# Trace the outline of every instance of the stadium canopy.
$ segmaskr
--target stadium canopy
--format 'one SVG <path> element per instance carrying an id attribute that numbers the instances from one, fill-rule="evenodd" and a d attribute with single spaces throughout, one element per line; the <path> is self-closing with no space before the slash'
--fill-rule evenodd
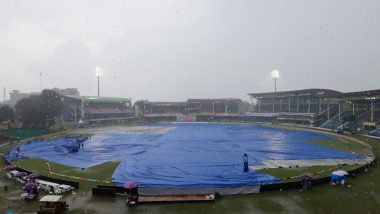
<path id="1" fill-rule="evenodd" d="M 311 96 L 317 97 L 334 98 L 349 100 L 355 100 L 376 99 L 380 99 L 380 89 L 363 91 L 351 92 L 341 92 L 333 90 L 327 89 L 305 89 L 303 90 L 281 91 L 274 93 L 276 92 L 254 93 L 249 93 L 248 95 L 253 97 L 254 98 L 264 98 L 283 97 L 287 97 L 302 96 L 306 97 Z"/>
<path id="2" fill-rule="evenodd" d="M 106 97 L 88 96 L 76 96 L 68 95 L 64 97 L 67 97 L 78 101 L 82 101 L 82 99 L 87 103 L 118 103 L 129 102 L 132 101 L 128 98 L 122 98 L 110 97 Z"/>
<path id="3" fill-rule="evenodd" d="M 368 98 L 375 99 L 380 99 L 380 89 L 377 89 L 375 90 L 360 91 L 354 92 L 349 92 L 343 93 L 338 96 L 327 96 L 330 97 L 345 99 L 364 99 Z"/>
<path id="4" fill-rule="evenodd" d="M 167 106 L 182 105 L 186 105 L 186 102 L 156 102 L 144 101 L 141 103 L 148 105 L 163 106 Z"/>
<path id="5" fill-rule="evenodd" d="M 204 101 L 208 102 L 213 101 L 233 101 L 242 102 L 242 100 L 238 98 L 208 98 L 198 99 L 194 98 L 191 98 L 187 99 L 187 102 L 199 102 Z"/>
<path id="6" fill-rule="evenodd" d="M 256 98 L 265 98 L 280 97 L 284 97 L 303 96 L 318 96 L 323 97 L 332 96 L 332 97 L 340 95 L 344 93 L 338 91 L 327 89 L 305 89 L 301 90 L 283 91 L 274 92 L 256 93 L 249 93 L 248 95 L 253 97 Z"/>

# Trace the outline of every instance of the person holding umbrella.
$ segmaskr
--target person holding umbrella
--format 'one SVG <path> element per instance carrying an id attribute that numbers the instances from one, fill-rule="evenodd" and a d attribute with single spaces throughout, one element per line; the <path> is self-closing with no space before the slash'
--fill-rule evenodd
<path id="1" fill-rule="evenodd" d="M 300 176 L 301 180 L 301 184 L 303 192 L 304 191 L 309 191 L 311 187 L 311 182 L 313 178 L 310 174 L 306 173 Z"/>
<path id="2" fill-rule="evenodd" d="M 25 200 L 32 200 L 36 198 L 37 198 L 38 194 L 38 189 L 37 191 L 38 185 L 35 183 L 28 183 L 21 189 L 24 190 L 26 193 L 21 194 L 21 198 L 23 198 Z"/>
<path id="3" fill-rule="evenodd" d="M 127 191 L 128 195 L 127 205 L 135 205 L 137 203 L 138 199 L 138 183 L 135 181 L 127 181 L 123 186 L 123 188 Z"/>
<path id="4" fill-rule="evenodd" d="M 38 179 L 39 175 L 40 174 L 34 173 L 32 173 L 30 174 L 26 176 L 25 175 L 25 179 L 27 179 L 29 183 L 34 183 L 37 177 Z"/>
<path id="5" fill-rule="evenodd" d="M 2 169 L 5 171 L 10 171 L 16 169 L 16 166 L 10 165 L 6 166 Z"/>

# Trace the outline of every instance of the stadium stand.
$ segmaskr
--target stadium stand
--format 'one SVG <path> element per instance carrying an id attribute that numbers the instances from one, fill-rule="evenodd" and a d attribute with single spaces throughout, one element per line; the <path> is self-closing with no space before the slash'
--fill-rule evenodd
<path id="1" fill-rule="evenodd" d="M 370 122 L 375 123 L 380 121 L 380 90 L 373 90 L 353 92 L 343 93 L 338 91 L 326 89 L 307 89 L 301 90 L 261 93 L 250 93 L 251 98 L 257 100 L 253 113 L 278 113 L 273 118 L 276 122 L 297 124 L 315 126 L 328 129 L 341 129 L 354 132 L 365 130 L 363 126 L 364 122 Z"/>
<path id="2" fill-rule="evenodd" d="M 152 121 L 159 120 L 167 120 L 171 121 L 175 119 L 178 114 L 185 114 L 185 109 L 186 103 L 184 102 L 157 102 L 141 101 L 137 101 L 135 104 L 135 116 L 141 119 L 144 119 Z"/>
<path id="3" fill-rule="evenodd" d="M 242 101 L 240 99 L 230 98 L 224 99 L 189 99 L 185 102 L 159 102 L 139 101 L 135 103 L 135 116 L 147 120 L 168 120 L 170 121 L 180 119 L 179 115 L 190 115 L 198 121 L 208 121 L 213 120 L 235 118 L 239 117 L 240 113 L 241 105 Z"/>
<path id="4" fill-rule="evenodd" d="M 76 125 L 81 121 L 86 124 L 97 123 L 119 123 L 126 120 L 133 118 L 133 110 L 130 99 L 124 98 L 102 97 L 76 96 L 64 96 L 64 110 L 62 118 L 62 123 L 67 126 L 72 126 Z"/>

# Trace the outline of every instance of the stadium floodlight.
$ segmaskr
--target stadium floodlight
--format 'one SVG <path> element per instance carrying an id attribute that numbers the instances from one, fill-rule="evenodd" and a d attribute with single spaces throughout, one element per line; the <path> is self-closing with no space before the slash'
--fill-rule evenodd
<path id="1" fill-rule="evenodd" d="M 101 67 L 96 67 L 95 76 L 98 77 L 102 77 L 103 75 L 104 69 Z"/>
<path id="2" fill-rule="evenodd" d="M 275 70 L 274 69 L 271 73 L 271 76 L 272 78 L 275 82 L 275 94 L 277 89 L 276 87 L 276 83 L 278 79 L 279 80 L 280 75 L 279 77 L 279 71 Z"/>
<path id="3" fill-rule="evenodd" d="M 277 80 L 279 80 L 279 71 L 275 70 L 274 69 L 271 73 L 271 76 L 275 83 L 274 89 L 274 93 L 276 97 L 277 87 Z M 273 99 L 273 106 L 272 104 L 273 114 L 275 111 L 275 96 Z"/>
<path id="4" fill-rule="evenodd" d="M 96 67 L 95 74 L 95 75 L 98 79 L 98 98 L 100 94 L 100 77 L 103 77 L 104 69 L 101 67 Z"/>
<path id="5" fill-rule="evenodd" d="M 279 77 L 279 71 L 275 70 L 274 69 L 271 73 L 271 75 L 272 79 L 276 80 L 277 79 L 278 81 Z"/>

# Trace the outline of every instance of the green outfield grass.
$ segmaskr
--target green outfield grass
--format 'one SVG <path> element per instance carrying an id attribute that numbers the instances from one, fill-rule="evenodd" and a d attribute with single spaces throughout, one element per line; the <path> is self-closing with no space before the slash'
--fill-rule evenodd
<path id="1" fill-rule="evenodd" d="M 313 175 L 313 178 L 319 178 L 326 177 L 330 175 L 332 171 L 327 170 L 334 167 L 334 166 L 317 166 L 313 166 L 315 167 L 310 167 L 290 168 L 280 168 L 262 169 L 257 171 L 259 172 L 271 175 L 280 178 L 284 178 L 294 176 L 299 176 L 303 174 L 311 174 L 316 173 L 323 170 L 326 170 L 326 172 L 315 175 Z M 348 171 L 359 167 L 363 165 L 344 165 L 342 166 L 335 166 L 335 167 L 337 167 L 342 170 Z M 284 182 L 292 182 L 300 180 L 301 179 L 289 179 L 287 180 L 282 181 Z"/>
<path id="2" fill-rule="evenodd" d="M 354 153 L 366 156 L 371 151 L 368 147 L 364 145 L 349 139 L 343 139 L 339 138 L 338 140 L 330 139 L 319 139 L 307 138 L 306 141 L 309 142 L 320 145 L 324 146 L 343 151 L 348 152 L 354 152 Z"/>
<path id="3" fill-rule="evenodd" d="M 12 163 L 17 166 L 31 171 L 38 172 L 39 174 L 61 179 L 79 182 L 80 188 L 83 189 L 89 189 L 94 186 L 99 185 L 113 185 L 111 181 L 112 175 L 117 166 L 119 165 L 120 161 L 106 162 L 89 168 L 83 169 L 67 166 L 60 164 L 40 159 L 24 159 L 16 161 Z M 70 176 L 101 180 L 105 181 L 109 181 L 111 183 L 95 182 L 90 182 L 77 179 L 73 179 L 65 177 L 57 176 L 49 174 L 48 167 L 46 163 L 49 163 L 52 171 L 53 172 Z"/>

